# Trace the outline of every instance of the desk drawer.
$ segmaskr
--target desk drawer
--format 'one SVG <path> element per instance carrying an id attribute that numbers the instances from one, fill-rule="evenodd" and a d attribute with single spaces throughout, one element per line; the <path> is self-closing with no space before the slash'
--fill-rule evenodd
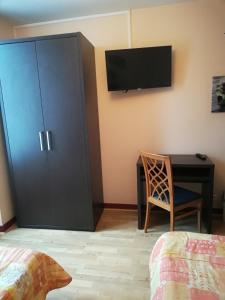
<path id="1" fill-rule="evenodd" d="M 173 167 L 173 173 L 174 181 L 177 182 L 205 182 L 210 181 L 210 168 L 198 168 L 190 167 L 192 168 L 186 167 L 178 167 L 180 168 Z"/>

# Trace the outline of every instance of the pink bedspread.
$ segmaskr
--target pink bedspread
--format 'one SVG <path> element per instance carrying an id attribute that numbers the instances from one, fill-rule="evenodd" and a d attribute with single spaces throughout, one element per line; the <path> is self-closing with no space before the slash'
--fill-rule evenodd
<path id="1" fill-rule="evenodd" d="M 225 299 L 225 236 L 212 235 L 184 232 L 169 232 L 161 236 L 156 243 L 154 247 L 150 258 L 151 290 L 151 300 L 220 300 Z"/>
<path id="2" fill-rule="evenodd" d="M 50 257 L 43 253 L 37 252 L 27 249 L 12 248 L 0 247 L 0 300 L 44 300 L 48 292 L 51 290 L 65 286 L 72 280 L 71 276 L 54 260 Z"/>

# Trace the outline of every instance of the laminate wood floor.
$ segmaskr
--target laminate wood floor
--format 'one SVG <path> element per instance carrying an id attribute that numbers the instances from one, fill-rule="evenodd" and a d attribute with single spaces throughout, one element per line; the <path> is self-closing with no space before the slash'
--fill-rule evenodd
<path id="1" fill-rule="evenodd" d="M 50 292 L 47 297 L 47 300 L 125 300 L 142 300 L 149 299 L 149 271 L 148 267 L 149 257 L 152 248 L 158 237 L 164 232 L 169 230 L 169 218 L 164 214 L 155 213 L 152 217 L 152 227 L 146 235 L 142 230 L 137 229 L 137 211 L 111 210 L 105 210 L 101 218 L 96 232 L 86 232 L 31 229 L 14 228 L 4 234 L 0 235 L 0 242 L 1 246 L 26 247 L 44 252 L 51 256 L 63 266 L 73 277 L 73 281 L 67 287 Z M 197 231 L 196 219 L 187 219 L 182 223 L 178 223 L 175 230 L 184 230 Z"/>

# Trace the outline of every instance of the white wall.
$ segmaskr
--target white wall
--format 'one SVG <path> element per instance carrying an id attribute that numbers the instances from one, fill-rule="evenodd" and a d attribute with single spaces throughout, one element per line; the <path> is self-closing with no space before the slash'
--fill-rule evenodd
<path id="1" fill-rule="evenodd" d="M 13 210 L 10 192 L 8 175 L 8 171 L 6 161 L 5 151 L 3 142 L 3 138 L 2 131 L 0 131 L 0 226 L 4 224 L 8 221 L 13 217 Z M 13 25 L 5 20 L 1 18 L 0 19 L 0 39 L 14 38 L 13 37 Z"/>
<path id="2" fill-rule="evenodd" d="M 136 203 L 136 170 L 135 165 L 139 149 L 162 153 L 191 153 L 202 152 L 207 154 L 216 164 L 215 175 L 215 191 L 218 196 L 215 205 L 219 205 L 219 197 L 225 185 L 225 113 L 211 113 L 211 102 L 212 76 L 225 74 L 225 0 L 196 0 L 185 3 L 169 5 L 132 10 L 131 27 L 133 47 L 172 44 L 174 51 L 173 87 L 169 88 L 149 90 L 139 92 L 119 93 L 111 93 L 107 92 L 104 53 L 105 49 L 128 47 L 128 25 L 129 21 L 128 14 L 98 18 L 94 18 L 16 28 L 15 32 L 18 37 L 80 31 L 96 46 L 97 77 L 103 172 L 103 178 L 105 202 L 114 203 Z"/>

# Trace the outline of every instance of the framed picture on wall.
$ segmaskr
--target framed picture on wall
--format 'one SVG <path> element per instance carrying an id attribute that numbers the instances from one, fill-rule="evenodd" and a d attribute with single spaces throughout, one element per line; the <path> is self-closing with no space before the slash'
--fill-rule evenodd
<path id="1" fill-rule="evenodd" d="M 225 112 L 225 76 L 215 76 L 213 77 L 212 92 L 212 112 Z"/>

